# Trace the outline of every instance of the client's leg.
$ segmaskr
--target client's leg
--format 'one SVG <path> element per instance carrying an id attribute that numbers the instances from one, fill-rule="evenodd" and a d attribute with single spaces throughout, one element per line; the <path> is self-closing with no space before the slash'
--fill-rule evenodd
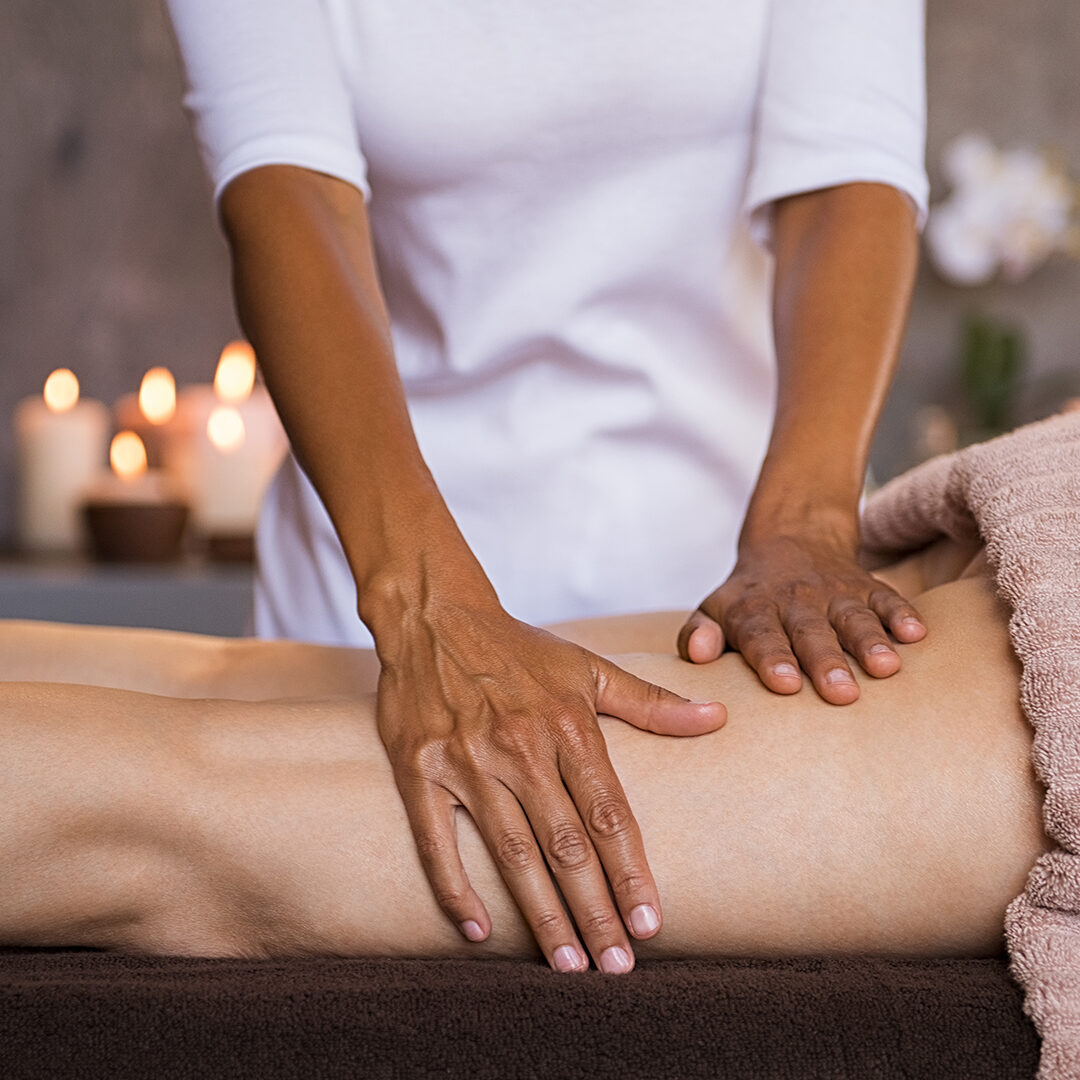
<path id="1" fill-rule="evenodd" d="M 823 704 L 811 690 L 785 699 L 768 693 L 735 654 L 700 668 L 658 655 L 629 658 L 626 666 L 692 696 L 720 697 L 730 705 L 730 723 L 718 733 L 692 740 L 665 739 L 605 720 L 610 752 L 641 825 L 664 904 L 665 929 L 654 941 L 636 946 L 641 955 L 872 952 L 900 954 L 986 953 L 1000 948 L 1002 913 L 1045 843 L 1040 824 L 1040 795 L 1028 762 L 1030 738 L 1017 702 L 1017 672 L 1002 614 L 984 581 L 968 579 L 917 599 L 932 631 L 925 642 L 905 649 L 905 670 L 890 680 L 865 682 L 861 701 L 842 710 Z M 0 825 L 0 941 L 32 944 L 92 944 L 169 952 L 442 955 L 529 954 L 534 947 L 475 831 L 461 814 L 463 859 L 493 916 L 495 933 L 482 947 L 465 943 L 431 900 L 374 726 L 371 700 L 265 703 L 182 701 L 84 687 L 28 685 L 2 688 L 0 718 L 6 761 L 0 800 L 14 810 Z"/>
<path id="2" fill-rule="evenodd" d="M 133 690 L 176 697 L 218 697 L 242 700 L 264 700 L 270 698 L 354 696 L 374 690 L 379 669 L 374 651 L 316 646 L 286 641 L 222 638 L 179 632 L 24 621 L 0 620 L 0 681 L 66 682 Z"/>

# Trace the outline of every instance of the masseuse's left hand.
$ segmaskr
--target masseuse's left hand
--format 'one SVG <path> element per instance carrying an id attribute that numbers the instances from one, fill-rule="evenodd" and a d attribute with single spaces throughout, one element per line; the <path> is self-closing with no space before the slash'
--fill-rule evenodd
<path id="1" fill-rule="evenodd" d="M 771 535 L 741 543 L 738 563 L 726 582 L 705 599 L 684 625 L 679 636 L 679 650 L 684 659 L 699 663 L 715 660 L 727 646 L 740 651 L 768 688 L 782 695 L 797 692 L 803 684 L 800 666 L 823 699 L 837 705 L 852 703 L 860 694 L 844 651 L 856 659 L 867 674 L 882 678 L 896 673 L 901 662 L 888 634 L 904 643 L 920 640 L 927 632 L 913 605 L 856 564 L 853 545 L 811 530 L 800 530 L 800 535 Z"/>
<path id="2" fill-rule="evenodd" d="M 901 660 L 888 635 L 903 643 L 919 640 L 926 632 L 914 607 L 857 565 L 858 507 L 872 433 L 896 363 L 915 268 L 917 248 L 914 209 L 902 193 L 883 184 L 852 183 L 780 199 L 772 208 L 772 246 L 775 259 L 773 327 L 779 377 L 775 419 L 768 449 L 740 536 L 737 564 L 728 579 L 699 606 L 678 635 L 682 658 L 706 663 L 727 647 L 740 650 L 768 688 L 791 694 L 801 687 L 800 664 L 826 702 L 848 704 L 860 693 L 844 654 L 845 648 L 870 676 L 885 677 L 898 670 Z"/>

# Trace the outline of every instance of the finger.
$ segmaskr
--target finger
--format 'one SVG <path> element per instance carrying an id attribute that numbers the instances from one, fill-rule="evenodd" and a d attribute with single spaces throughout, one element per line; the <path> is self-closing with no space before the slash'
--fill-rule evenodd
<path id="1" fill-rule="evenodd" d="M 874 590 L 869 599 L 869 605 L 896 639 L 903 643 L 911 643 L 921 640 L 926 634 L 926 626 L 915 607 L 889 587 L 881 585 Z"/>
<path id="2" fill-rule="evenodd" d="M 468 940 L 476 942 L 486 939 L 491 931 L 491 920 L 483 902 L 470 883 L 459 854 L 455 814 L 456 801 L 445 789 L 424 780 L 414 784 L 399 785 L 421 863 L 436 900 L 442 910 Z"/>
<path id="3" fill-rule="evenodd" d="M 859 688 L 844 655 L 835 631 L 827 618 L 815 611 L 801 608 L 784 614 L 784 623 L 793 651 L 821 697 L 830 704 L 841 705 L 850 704 L 859 698 Z"/>
<path id="4" fill-rule="evenodd" d="M 517 798 L 503 784 L 491 783 L 475 793 L 478 797 L 467 806 L 506 885 L 551 967 L 560 972 L 584 971 L 588 966 L 588 959 L 558 894 L 531 827 Z M 532 784 L 522 784 L 522 789 L 527 790 Z"/>
<path id="5" fill-rule="evenodd" d="M 633 951 L 625 929 L 620 908 L 612 898 L 605 871 L 591 837 L 565 787 L 561 784 L 555 785 L 531 783 L 522 788 L 522 805 L 533 827 L 550 870 L 554 875 L 566 905 L 589 953 L 600 970 L 609 974 L 624 974 L 633 968 Z M 651 924 L 659 928 L 658 905 L 654 884 L 636 919 L 647 920 L 646 910 L 652 913 Z"/>
<path id="6" fill-rule="evenodd" d="M 678 653 L 683 660 L 695 663 L 708 663 L 718 658 L 724 650 L 725 642 L 722 627 L 700 608 L 690 615 L 680 630 L 677 641 Z"/>
<path id="7" fill-rule="evenodd" d="M 585 825 L 624 925 L 639 939 L 649 939 L 659 931 L 662 921 L 659 893 L 649 866 L 641 833 L 625 793 L 602 743 L 598 752 L 589 752 L 568 737 L 561 746 L 559 759 L 564 781 Z M 570 906 L 591 950 L 608 948 L 619 941 L 605 921 L 609 910 L 594 902 L 585 915 L 602 939 L 597 945 L 585 931 L 580 909 Z"/>
<path id="8" fill-rule="evenodd" d="M 726 629 L 728 639 L 740 652 L 768 689 L 781 694 L 797 693 L 802 688 L 802 679 L 797 660 L 775 607 L 737 604 L 728 613 L 729 622 Z"/>
<path id="9" fill-rule="evenodd" d="M 830 606 L 829 620 L 843 649 L 857 658 L 865 671 L 873 677 L 881 678 L 890 676 L 900 669 L 901 663 L 900 657 L 892 646 L 877 614 L 856 600 L 835 600 Z"/>
<path id="10" fill-rule="evenodd" d="M 596 657 L 596 710 L 620 719 L 644 730 L 666 735 L 695 736 L 716 730 L 726 724 L 727 708 L 719 702 L 693 703 L 668 690 L 637 678 L 607 660 Z"/>

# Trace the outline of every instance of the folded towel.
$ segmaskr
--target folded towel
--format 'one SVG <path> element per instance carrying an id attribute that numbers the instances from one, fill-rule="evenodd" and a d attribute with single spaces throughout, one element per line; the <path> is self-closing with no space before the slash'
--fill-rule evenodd
<path id="1" fill-rule="evenodd" d="M 885 486 L 867 504 L 863 526 L 864 546 L 871 552 L 893 554 L 917 548 L 944 534 L 963 541 L 982 535 L 1000 595 L 1011 605 L 1010 634 L 1022 667 L 1020 701 L 1034 730 L 1033 755 L 1035 772 L 1045 787 L 1044 826 L 1057 847 L 1041 857 L 1029 875 L 1024 893 L 1010 905 L 1005 921 L 1013 975 L 1025 990 L 1025 1007 L 1043 1038 L 1039 1080 L 1080 1079 L 1080 413 L 1069 413 L 1017 430 L 1009 435 L 930 461 Z"/>

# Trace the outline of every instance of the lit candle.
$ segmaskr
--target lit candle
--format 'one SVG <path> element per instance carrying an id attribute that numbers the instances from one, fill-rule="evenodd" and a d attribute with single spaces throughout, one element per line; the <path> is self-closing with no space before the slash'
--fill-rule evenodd
<path id="1" fill-rule="evenodd" d="M 176 410 L 176 390 L 174 378 L 169 370 L 163 367 L 153 367 L 145 373 L 141 382 L 138 397 L 139 408 L 142 414 L 152 425 L 159 426 L 166 423 L 172 419 Z"/>
<path id="2" fill-rule="evenodd" d="M 213 387 L 191 386 L 180 391 L 173 437 L 167 443 L 165 460 L 191 493 L 193 526 L 220 551 L 249 549 L 262 497 L 286 450 L 288 443 L 267 390 L 255 383 L 256 359 L 250 344 L 234 341 L 223 350 L 216 369 Z"/>
<path id="3" fill-rule="evenodd" d="M 180 543 L 188 515 L 188 507 L 180 495 L 176 482 L 161 470 L 148 468 L 146 448 L 138 434 L 130 430 L 119 432 L 112 440 L 109 452 L 111 471 L 101 473 L 86 490 L 83 508 L 94 554 L 100 559 L 111 561 L 165 561 L 177 558 L 180 553 Z"/>
<path id="4" fill-rule="evenodd" d="M 179 486 L 162 470 L 148 467 L 147 449 L 140 436 L 135 431 L 127 430 L 118 433 L 113 437 L 109 449 L 109 469 L 100 470 L 86 487 L 83 494 L 85 501 L 131 504 L 148 504 L 179 500 Z"/>
<path id="5" fill-rule="evenodd" d="M 153 367 L 145 372 L 137 394 L 126 394 L 117 401 L 114 407 L 114 418 L 117 429 L 134 431 L 142 440 L 146 448 L 150 467 L 162 464 L 164 444 L 169 437 L 169 428 L 177 409 L 177 395 L 175 379 L 166 367 Z"/>
<path id="6" fill-rule="evenodd" d="M 222 352 L 215 372 L 214 385 L 215 394 L 224 403 L 237 404 L 246 400 L 251 396 L 255 385 L 256 359 L 254 351 L 249 343 L 242 341 L 237 341 L 229 343 Z"/>
<path id="7" fill-rule="evenodd" d="M 32 552 L 71 552 L 80 546 L 81 534 L 78 507 L 83 489 L 104 462 L 110 416 L 102 402 L 81 399 L 77 377 L 68 369 L 58 369 L 47 378 L 42 397 L 27 398 L 18 404 L 15 416 L 15 433 L 18 470 L 17 530 L 20 547 Z"/>

